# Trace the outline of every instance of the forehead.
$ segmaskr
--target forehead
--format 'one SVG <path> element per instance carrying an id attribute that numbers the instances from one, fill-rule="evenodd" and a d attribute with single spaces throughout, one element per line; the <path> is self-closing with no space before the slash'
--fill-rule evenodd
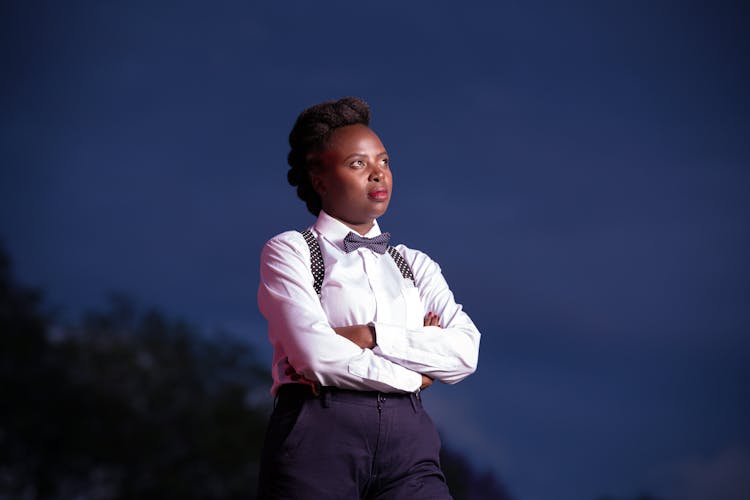
<path id="1" fill-rule="evenodd" d="M 358 124 L 338 128 L 332 133 L 327 142 L 326 148 L 327 152 L 335 152 L 347 154 L 351 154 L 357 152 L 378 154 L 385 151 L 385 148 L 377 135 L 368 126 Z"/>

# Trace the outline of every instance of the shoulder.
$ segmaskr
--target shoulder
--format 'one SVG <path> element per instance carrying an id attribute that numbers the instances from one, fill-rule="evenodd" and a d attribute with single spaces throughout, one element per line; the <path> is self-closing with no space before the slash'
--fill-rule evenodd
<path id="1" fill-rule="evenodd" d="M 263 260 L 271 256 L 277 256 L 287 254 L 295 254 L 304 257 L 309 258 L 310 253 L 308 245 L 300 231 L 289 230 L 278 234 L 267 241 L 264 246 L 261 255 L 261 259 Z"/>
<path id="2" fill-rule="evenodd" d="M 395 246 L 396 250 L 402 255 L 411 268 L 418 281 L 420 276 L 422 276 L 436 272 L 440 272 L 440 267 L 437 262 L 433 260 L 430 256 L 420 250 L 414 249 L 402 244 L 400 244 Z"/>

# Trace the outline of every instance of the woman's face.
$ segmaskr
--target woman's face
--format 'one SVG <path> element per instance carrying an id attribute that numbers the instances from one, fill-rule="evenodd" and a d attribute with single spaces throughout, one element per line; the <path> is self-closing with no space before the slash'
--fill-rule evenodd
<path id="1" fill-rule="evenodd" d="M 319 155 L 321 166 L 310 174 L 313 186 L 322 199 L 322 207 L 327 213 L 363 234 L 372 227 L 374 219 L 384 214 L 389 204 L 392 188 L 392 177 L 390 172 L 388 155 L 378 136 L 367 126 L 358 124 L 342 127 L 334 131 L 329 140 L 327 149 Z"/>

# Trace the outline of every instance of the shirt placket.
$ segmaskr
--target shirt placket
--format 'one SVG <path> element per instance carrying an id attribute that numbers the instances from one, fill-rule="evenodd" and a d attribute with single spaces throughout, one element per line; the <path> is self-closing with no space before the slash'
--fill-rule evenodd
<path id="1" fill-rule="evenodd" d="M 379 268 L 379 261 L 380 255 L 376 254 L 368 249 L 360 249 L 359 251 L 362 255 L 365 272 L 371 291 L 375 299 L 375 309 L 373 317 L 373 321 L 378 321 L 380 315 L 379 304 L 383 303 L 380 300 L 383 295 L 383 278 Z"/>

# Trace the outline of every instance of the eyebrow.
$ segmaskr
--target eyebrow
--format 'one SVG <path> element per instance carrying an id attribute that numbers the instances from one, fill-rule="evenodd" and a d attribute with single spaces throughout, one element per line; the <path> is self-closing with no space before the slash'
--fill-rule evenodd
<path id="1" fill-rule="evenodd" d="M 357 152 L 359 153 L 354 153 L 344 158 L 344 161 L 347 161 L 353 158 L 358 157 L 364 157 L 369 156 L 365 153 Z M 387 151 L 382 151 L 375 156 L 377 157 L 381 157 L 385 155 L 386 156 L 388 155 Z"/>

